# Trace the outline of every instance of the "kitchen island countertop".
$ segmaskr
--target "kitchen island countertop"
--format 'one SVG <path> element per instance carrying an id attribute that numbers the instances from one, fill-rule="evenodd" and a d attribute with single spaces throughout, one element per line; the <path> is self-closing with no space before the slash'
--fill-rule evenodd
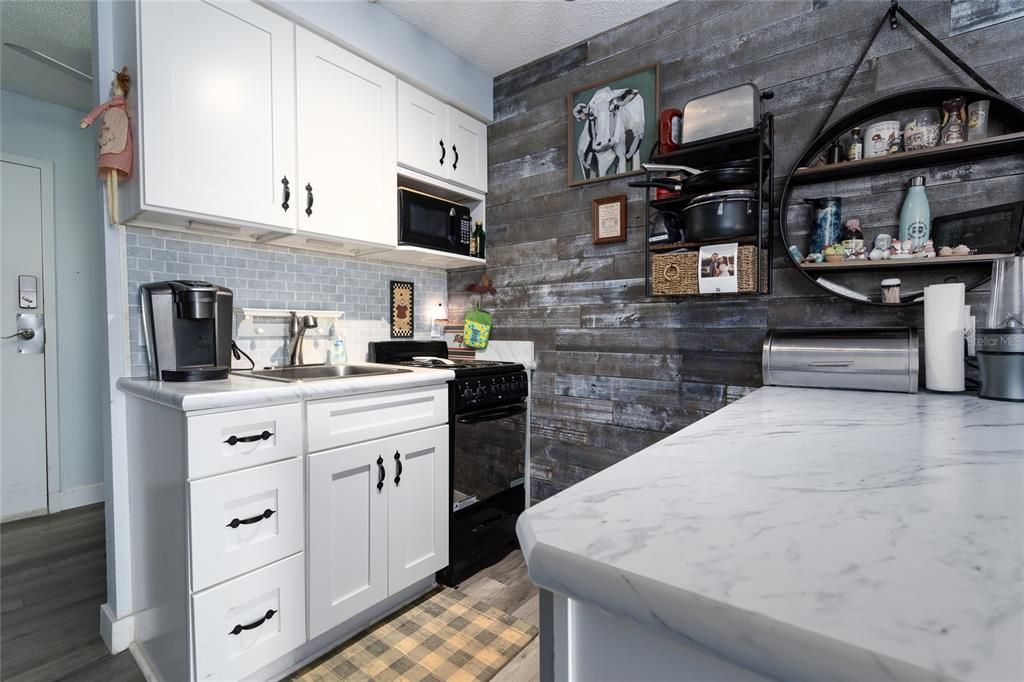
<path id="1" fill-rule="evenodd" d="M 983 400 L 973 396 L 924 393 L 914 395 L 765 387 L 654 445 L 529 509 L 519 520 L 518 531 L 533 581 L 543 588 L 580 601 L 770 678 L 793 680 L 1024 680 L 1024 405 Z"/>
<path id="2" fill-rule="evenodd" d="M 118 379 L 117 386 L 121 391 L 187 412 L 201 410 L 250 407 L 285 402 L 352 395 L 444 384 L 455 377 L 451 370 L 428 368 L 404 368 L 409 370 L 398 374 L 359 376 L 311 381 L 289 382 L 270 380 L 233 373 L 223 380 L 192 382 L 155 381 L 144 377 L 124 378 Z M 380 367 L 366 363 L 349 363 L 354 365 Z"/>

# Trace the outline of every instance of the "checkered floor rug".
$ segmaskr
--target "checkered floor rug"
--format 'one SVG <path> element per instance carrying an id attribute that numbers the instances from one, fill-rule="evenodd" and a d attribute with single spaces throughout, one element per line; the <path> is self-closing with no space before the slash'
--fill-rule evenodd
<path id="1" fill-rule="evenodd" d="M 297 673 L 292 679 L 302 682 L 383 682 L 400 680 L 414 682 L 468 682 L 489 680 L 539 633 L 536 627 L 453 589 L 445 588 L 427 594 L 383 621 L 372 626 Z"/>

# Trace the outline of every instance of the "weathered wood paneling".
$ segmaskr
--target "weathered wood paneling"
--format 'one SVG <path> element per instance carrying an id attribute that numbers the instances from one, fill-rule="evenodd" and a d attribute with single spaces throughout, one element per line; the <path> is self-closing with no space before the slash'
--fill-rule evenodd
<path id="1" fill-rule="evenodd" d="M 691 98 L 749 81 L 776 94 L 765 106 L 776 115 L 777 177 L 784 178 L 822 120 L 890 0 L 689 0 L 669 6 L 495 79 L 496 121 L 489 127 L 488 272 L 499 291 L 481 302 L 495 313 L 494 339 L 534 340 L 539 367 L 533 383 L 533 496 L 542 500 L 737 399 L 761 384 L 760 349 L 767 327 L 923 325 L 922 308 L 882 309 L 836 300 L 811 284 L 790 264 L 775 233 L 774 288 L 770 297 L 734 296 L 670 301 L 644 297 L 643 193 L 621 179 L 567 188 L 566 94 L 574 88 L 654 62 L 662 63 L 662 106 L 681 106 Z M 904 0 L 901 4 L 1009 97 L 1024 102 L 1023 0 Z M 898 32 L 884 27 L 836 113 L 837 117 L 882 95 L 932 85 L 974 86 L 903 21 Z M 934 215 L 1024 199 L 1024 162 L 1015 157 L 924 170 Z M 869 235 L 895 229 L 908 171 L 847 182 L 801 188 L 799 196 L 843 195 L 846 216 L 860 215 Z M 591 200 L 617 194 L 627 194 L 627 242 L 594 246 L 591 239 Z M 449 315 L 455 318 L 482 299 L 464 288 L 480 277 L 480 269 L 450 273 Z M 790 214 L 795 235 L 807 234 L 808 209 L 795 206 Z M 967 298 L 976 311 L 984 307 L 985 294 L 973 292 Z M 855 275 L 869 288 L 880 274 Z M 903 280 L 911 289 L 922 275 L 907 273 Z"/>

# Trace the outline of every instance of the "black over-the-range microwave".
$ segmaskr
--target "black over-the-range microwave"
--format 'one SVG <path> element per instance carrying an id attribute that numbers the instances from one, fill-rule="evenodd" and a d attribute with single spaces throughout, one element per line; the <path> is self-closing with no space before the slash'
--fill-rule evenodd
<path id="1" fill-rule="evenodd" d="M 464 255 L 470 255 L 470 240 L 472 225 L 470 209 L 460 204 L 404 187 L 398 187 L 399 244 L 415 246 Z"/>

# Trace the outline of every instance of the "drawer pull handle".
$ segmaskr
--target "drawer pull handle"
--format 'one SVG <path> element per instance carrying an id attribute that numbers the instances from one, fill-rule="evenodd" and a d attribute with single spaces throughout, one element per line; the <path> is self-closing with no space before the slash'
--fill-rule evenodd
<path id="1" fill-rule="evenodd" d="M 271 518 L 275 511 L 271 509 L 266 509 L 261 514 L 245 519 L 234 518 L 227 526 L 234 529 L 239 527 L 241 525 L 247 525 L 259 522 L 260 521 Z"/>
<path id="2" fill-rule="evenodd" d="M 377 462 L 378 470 L 378 480 L 376 486 L 378 492 L 382 491 L 384 485 L 384 481 L 386 474 L 384 466 L 382 457 L 378 456 Z"/>
<path id="3" fill-rule="evenodd" d="M 261 432 L 263 433 L 247 436 L 243 436 L 241 437 L 233 435 L 226 439 L 224 443 L 233 446 L 239 443 L 249 443 L 263 440 L 267 440 L 275 434 L 266 430 Z"/>
<path id="4" fill-rule="evenodd" d="M 270 608 L 263 617 L 246 625 L 236 624 L 229 633 L 231 635 L 238 635 L 243 631 L 251 630 L 260 626 L 273 617 L 278 612 Z"/>
<path id="5" fill-rule="evenodd" d="M 399 485 L 401 476 L 403 469 L 400 457 L 400 454 L 397 450 L 394 457 L 396 464 L 396 475 L 394 479 L 395 485 L 397 486 Z"/>

